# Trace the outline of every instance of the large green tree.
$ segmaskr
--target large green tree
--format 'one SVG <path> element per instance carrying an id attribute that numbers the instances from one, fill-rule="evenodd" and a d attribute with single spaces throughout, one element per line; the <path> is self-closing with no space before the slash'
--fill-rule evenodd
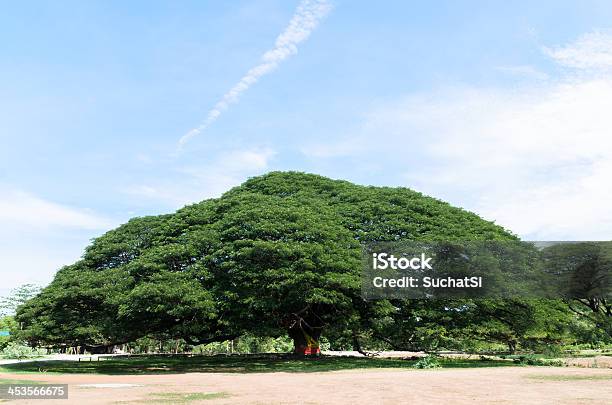
<path id="1" fill-rule="evenodd" d="M 365 301 L 360 294 L 361 243 L 406 240 L 436 241 L 455 240 L 500 240 L 517 241 L 516 237 L 502 228 L 471 213 L 405 188 L 368 187 L 297 172 L 274 172 L 247 181 L 218 198 L 187 206 L 173 214 L 133 219 L 93 241 L 79 261 L 60 270 L 52 283 L 35 298 L 19 308 L 17 318 L 24 326 L 23 337 L 37 345 L 78 346 L 97 352 L 145 336 L 160 333 L 173 338 L 181 338 L 193 345 L 231 339 L 247 333 L 264 336 L 291 335 L 298 351 L 316 347 L 322 332 L 337 342 L 347 341 L 360 351 L 363 337 L 391 347 L 429 348 L 452 342 L 451 331 L 466 327 L 465 319 L 476 319 L 480 313 L 490 317 L 520 307 L 522 312 L 496 328 L 505 330 L 502 340 L 528 329 L 525 313 L 536 314 L 527 308 L 496 301 L 479 304 L 469 300 L 441 301 Z M 492 337 L 495 324 L 482 326 Z"/>

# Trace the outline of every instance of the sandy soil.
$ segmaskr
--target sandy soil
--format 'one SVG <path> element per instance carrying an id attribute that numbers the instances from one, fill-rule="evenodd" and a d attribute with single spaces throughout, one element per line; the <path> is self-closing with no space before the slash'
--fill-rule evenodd
<path id="1" fill-rule="evenodd" d="M 601 368 L 612 368 L 612 356 L 594 356 L 596 357 L 572 358 L 564 359 L 565 363 L 570 366 L 586 367 Z"/>
<path id="2" fill-rule="evenodd" d="M 317 373 L 272 373 L 238 374 L 192 373 L 187 374 L 119 376 L 89 375 L 12 374 L 0 373 L 0 379 L 36 380 L 51 383 L 69 383 L 69 400 L 50 400 L 43 403 L 54 404 L 64 403 L 77 404 L 159 403 L 155 393 L 226 393 L 227 397 L 187 403 L 226 404 L 394 404 L 402 403 L 421 404 L 443 403 L 462 404 L 494 403 L 499 404 L 609 404 L 612 397 L 612 370 L 588 368 L 504 367 L 492 368 L 421 370 L 412 369 L 358 370 Z M 123 387 L 93 387 L 80 386 L 87 384 L 134 384 L 139 386 Z M 42 403 L 38 401 L 18 400 L 17 404 Z"/>

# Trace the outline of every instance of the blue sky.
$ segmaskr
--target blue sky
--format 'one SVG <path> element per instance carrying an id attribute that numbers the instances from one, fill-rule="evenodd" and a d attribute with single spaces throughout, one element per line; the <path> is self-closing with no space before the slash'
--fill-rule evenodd
<path id="1" fill-rule="evenodd" d="M 300 170 L 365 184 L 405 186 L 451 202 L 499 223 L 525 238 L 545 240 L 610 239 L 612 218 L 608 208 L 612 198 L 612 113 L 612 4 L 607 1 L 447 1 L 429 2 L 313 1 L 304 5 L 314 21 L 300 17 L 299 1 L 229 1 L 225 2 L 95 1 L 49 1 L 5 3 L 0 18 L 0 292 L 26 282 L 47 283 L 58 268 L 77 259 L 90 239 L 134 216 L 171 212 L 185 204 L 218 195 L 247 178 L 273 170 Z M 253 68 L 261 65 L 297 13 L 297 24 L 289 41 L 286 55 L 260 76 L 207 127 L 179 148 L 179 139 L 205 121 L 218 102 Z"/>

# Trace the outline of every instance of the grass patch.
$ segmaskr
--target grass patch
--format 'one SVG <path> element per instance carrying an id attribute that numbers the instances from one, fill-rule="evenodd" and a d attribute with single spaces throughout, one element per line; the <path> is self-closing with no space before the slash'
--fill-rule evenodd
<path id="1" fill-rule="evenodd" d="M 119 404 L 151 403 L 159 404 L 188 404 L 195 401 L 201 401 L 231 397 L 227 392 L 210 392 L 208 393 L 154 393 L 149 395 L 149 399 L 130 401 L 121 401 L 116 403 Z"/>
<path id="2" fill-rule="evenodd" d="M 531 375 L 526 377 L 530 379 L 549 381 L 586 381 L 590 380 L 595 381 L 608 380 L 612 380 L 612 374 L 608 374 L 604 375 Z"/>
<path id="3" fill-rule="evenodd" d="M 229 397 L 229 394 L 224 392 L 213 392 L 211 393 L 160 393 L 152 394 L 151 397 L 154 397 L 155 403 L 166 404 L 164 403 L 173 404 L 183 404 L 195 401 L 208 400 L 216 399 L 225 398 Z"/>
<path id="4" fill-rule="evenodd" d="M 320 358 L 307 359 L 276 355 L 210 356 L 181 356 L 154 355 L 150 356 L 135 356 L 128 358 L 111 358 L 97 362 L 51 361 L 39 361 L 10 364 L 1 366 L 0 371 L 15 373 L 35 373 L 42 372 L 66 374 L 80 373 L 89 374 L 123 375 L 128 374 L 159 374 L 201 372 L 244 373 L 267 372 L 320 372 L 344 370 L 376 368 L 411 368 L 416 364 L 417 360 L 324 356 Z M 509 361 L 484 361 L 477 359 L 438 359 L 440 368 L 462 368 L 511 366 L 516 365 Z"/>
<path id="5" fill-rule="evenodd" d="M 0 378 L 0 383 L 1 385 L 8 384 L 23 384 L 36 385 L 43 384 L 42 382 L 38 381 L 27 380 L 11 379 L 4 379 Z"/>

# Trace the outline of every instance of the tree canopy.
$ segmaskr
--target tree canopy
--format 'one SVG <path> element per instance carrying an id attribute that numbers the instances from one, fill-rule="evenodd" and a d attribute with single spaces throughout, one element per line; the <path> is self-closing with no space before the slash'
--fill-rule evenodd
<path id="1" fill-rule="evenodd" d="M 494 339 L 514 346 L 524 336 L 561 336 L 562 332 L 543 322 L 542 316 L 566 316 L 557 303 L 542 313 L 542 304 L 487 301 L 366 301 L 360 296 L 361 244 L 365 242 L 412 240 L 430 241 L 477 240 L 519 240 L 516 236 L 497 225 L 464 210 L 406 188 L 361 186 L 316 175 L 293 172 L 273 172 L 250 180 L 219 197 L 184 207 L 173 214 L 136 218 L 94 240 L 77 262 L 59 270 L 53 282 L 36 297 L 19 308 L 16 319 L 23 324 L 22 337 L 35 345 L 106 347 L 158 333 L 182 339 L 193 345 L 231 339 L 247 333 L 264 336 L 291 335 L 296 345 L 305 345 L 325 334 L 332 342 L 349 342 L 359 350 L 362 341 L 376 342 L 398 348 L 427 348 L 451 344 L 468 332 L 480 339 Z"/>

